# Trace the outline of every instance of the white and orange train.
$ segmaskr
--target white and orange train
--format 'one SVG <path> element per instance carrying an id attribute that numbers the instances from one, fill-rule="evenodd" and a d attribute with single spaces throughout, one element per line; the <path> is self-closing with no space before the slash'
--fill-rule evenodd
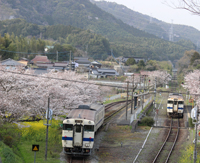
<path id="1" fill-rule="evenodd" d="M 168 98 L 167 105 L 167 116 L 170 117 L 179 117 L 183 118 L 184 110 L 184 100 L 182 95 L 177 93 L 170 93 Z"/>
<path id="2" fill-rule="evenodd" d="M 63 120 L 62 141 L 62 146 L 66 154 L 79 155 L 90 155 L 94 145 L 94 139 L 95 133 L 103 123 L 104 119 L 105 112 L 105 108 L 104 105 L 100 104 L 92 103 L 94 104 L 84 105 L 79 105 L 78 108 L 71 110 L 64 121 Z"/>

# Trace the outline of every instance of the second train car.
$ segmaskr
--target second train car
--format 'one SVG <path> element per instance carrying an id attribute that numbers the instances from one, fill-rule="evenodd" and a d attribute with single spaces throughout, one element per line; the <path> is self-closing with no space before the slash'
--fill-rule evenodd
<path id="1" fill-rule="evenodd" d="M 167 101 L 167 116 L 170 117 L 179 117 L 183 118 L 184 110 L 184 100 L 182 94 L 176 93 L 170 93 Z"/>

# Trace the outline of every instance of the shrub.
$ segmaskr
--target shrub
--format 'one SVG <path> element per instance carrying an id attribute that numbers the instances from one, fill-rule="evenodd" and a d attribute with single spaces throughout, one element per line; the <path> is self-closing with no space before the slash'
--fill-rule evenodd
<path id="1" fill-rule="evenodd" d="M 3 142 L 10 147 L 14 146 L 13 145 L 13 138 L 12 137 L 7 135 L 7 136 L 4 137 Z"/>
<path id="2" fill-rule="evenodd" d="M 151 117 L 144 117 L 141 121 L 141 122 L 143 125 L 152 126 L 154 123 L 155 122 L 153 118 Z"/>
<path id="3" fill-rule="evenodd" d="M 192 122 L 192 118 L 187 119 L 189 120 L 189 127 L 192 127 L 193 129 L 194 125 Z"/>

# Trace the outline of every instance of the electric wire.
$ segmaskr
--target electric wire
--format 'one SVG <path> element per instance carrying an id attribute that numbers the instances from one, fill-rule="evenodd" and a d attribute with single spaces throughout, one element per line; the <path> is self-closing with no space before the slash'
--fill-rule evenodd
<path id="1" fill-rule="evenodd" d="M 10 71 L 4 70 L 0 70 L 0 71 L 10 73 L 21 75 L 36 77 L 40 78 L 44 78 L 48 79 L 65 81 L 78 83 L 87 84 L 102 86 L 115 87 L 119 88 L 123 88 L 126 89 L 127 87 L 118 86 L 110 85 L 103 84 L 97 83 L 86 82 L 74 80 L 65 79 L 57 78 L 43 76 L 39 75 L 29 74 L 25 74 L 17 72 Z M 123 83 L 121 84 L 125 84 L 127 83 Z M 131 89 L 133 88 L 128 88 Z"/>

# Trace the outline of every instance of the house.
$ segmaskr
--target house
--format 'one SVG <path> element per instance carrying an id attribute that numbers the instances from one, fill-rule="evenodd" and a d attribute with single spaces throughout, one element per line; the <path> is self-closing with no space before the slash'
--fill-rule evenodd
<path id="1" fill-rule="evenodd" d="M 140 71 L 141 76 L 146 77 L 148 77 L 150 73 L 150 71 Z"/>
<path id="2" fill-rule="evenodd" d="M 17 62 L 24 64 L 26 66 L 27 66 L 29 61 L 28 60 L 27 58 L 22 58 Z"/>
<path id="3" fill-rule="evenodd" d="M 88 60 L 88 58 L 86 57 L 74 57 L 74 61 L 81 60 Z"/>
<path id="4" fill-rule="evenodd" d="M 17 66 L 22 67 L 20 66 L 24 67 L 27 65 L 24 64 L 9 58 L 8 59 L 1 61 L 1 65 L 5 66 L 6 68 L 15 67 L 19 67 Z"/>
<path id="5" fill-rule="evenodd" d="M 90 67 L 93 68 L 101 68 L 102 64 L 96 61 L 95 61 L 91 62 L 91 63 Z"/>
<path id="6" fill-rule="evenodd" d="M 52 67 L 48 67 L 48 70 L 55 69 L 57 71 L 69 70 L 70 68 L 69 62 L 68 61 L 64 61 L 62 62 L 57 62 L 53 63 L 53 66 Z"/>
<path id="7" fill-rule="evenodd" d="M 128 62 L 126 61 L 130 58 L 134 58 L 136 63 L 137 63 L 141 60 L 143 60 L 145 63 L 145 59 L 142 57 L 120 57 L 116 59 L 120 60 L 118 61 L 123 63 Z"/>
<path id="8" fill-rule="evenodd" d="M 34 59 L 32 59 L 30 63 L 37 65 L 37 63 L 51 63 L 51 62 L 48 58 L 47 56 L 36 55 Z"/>
<path id="9" fill-rule="evenodd" d="M 53 67 L 54 64 L 52 63 L 42 63 L 38 62 L 37 61 L 36 66 L 38 66 L 38 68 L 45 68 L 43 69 Z"/>
<path id="10" fill-rule="evenodd" d="M 74 61 L 76 65 L 76 67 L 83 67 L 85 72 L 85 70 L 88 72 L 90 68 L 91 62 L 87 59 L 89 58 L 79 57 L 74 57 Z"/>
<path id="11" fill-rule="evenodd" d="M 93 78 L 107 78 L 109 76 L 119 76 L 119 74 L 115 71 L 117 70 L 111 69 L 105 69 L 101 68 L 103 69 L 91 69 L 89 72 L 89 76 L 91 76 Z"/>

